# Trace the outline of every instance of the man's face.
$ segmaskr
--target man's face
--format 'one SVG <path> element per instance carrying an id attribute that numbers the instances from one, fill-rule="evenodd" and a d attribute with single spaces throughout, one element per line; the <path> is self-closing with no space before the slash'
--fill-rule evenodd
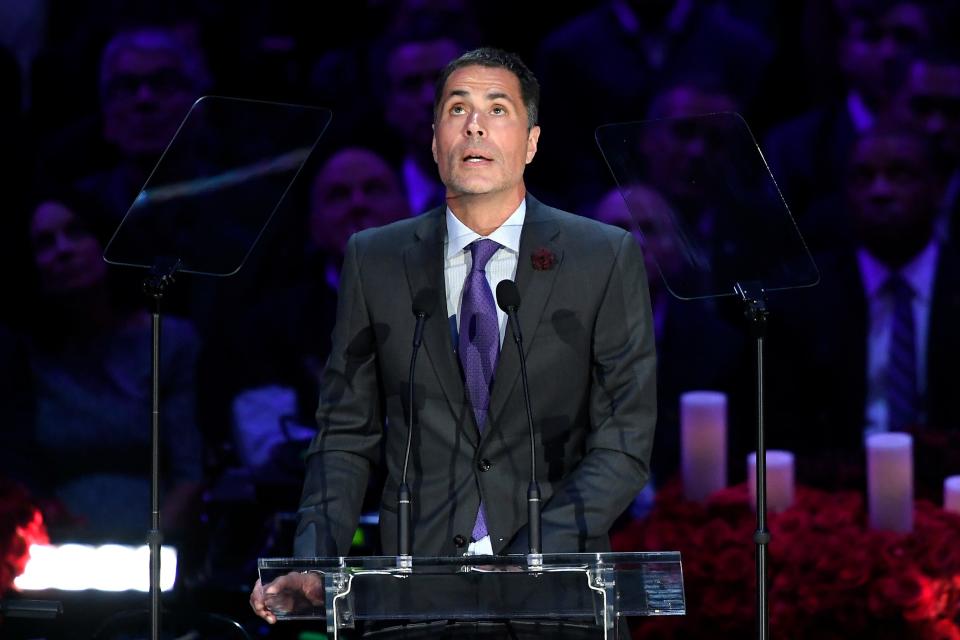
<path id="1" fill-rule="evenodd" d="M 475 65 L 458 69 L 451 74 L 445 84 L 435 123 L 432 149 L 434 159 L 437 163 L 441 180 L 447 188 L 448 198 L 460 196 L 507 192 L 511 190 L 522 191 L 524 169 L 536 153 L 540 129 L 538 125 L 528 130 L 527 111 L 523 103 L 518 77 L 505 69 Z"/>
<path id="2" fill-rule="evenodd" d="M 905 2 L 892 7 L 883 14 L 875 17 L 854 17 L 840 46 L 840 63 L 853 87 L 862 93 L 869 101 L 883 104 L 889 99 L 902 76 L 906 60 L 919 44 L 929 37 L 930 31 L 926 16 L 920 6 L 909 2 Z"/>
<path id="3" fill-rule="evenodd" d="M 396 176 L 390 168 L 379 156 L 365 149 L 347 149 L 333 156 L 323 167 L 314 180 L 311 197 L 310 230 L 313 243 L 318 247 L 333 254 L 342 254 L 350 235 L 363 229 L 382 225 L 409 215 L 407 203 Z"/>
<path id="4" fill-rule="evenodd" d="M 940 64 L 919 60 L 910 66 L 897 106 L 901 114 L 919 126 L 954 160 L 960 160 L 960 64 Z"/>
<path id="5" fill-rule="evenodd" d="M 107 267 L 101 258 L 102 250 L 100 243 L 69 208 L 58 202 L 43 202 L 35 211 L 31 222 L 30 235 L 34 258 L 44 290 L 53 294 L 69 293 L 89 288 L 104 280 Z"/>
<path id="6" fill-rule="evenodd" d="M 436 82 L 446 64 L 460 53 L 457 45 L 451 40 L 442 39 L 428 42 L 413 42 L 401 45 L 393 51 L 387 64 L 390 91 L 386 104 L 386 121 L 401 134 L 404 140 L 419 150 L 425 151 L 431 140 L 432 112 Z"/>
<path id="7" fill-rule="evenodd" d="M 881 258 L 906 252 L 910 255 L 922 248 L 929 239 L 939 193 L 937 180 L 922 141 L 910 135 L 890 133 L 869 135 L 856 144 L 851 159 L 848 195 L 856 228 L 863 244 Z"/>
<path id="8" fill-rule="evenodd" d="M 724 142 L 730 134 L 728 120 L 722 116 L 700 117 L 706 114 L 734 111 L 737 105 L 726 95 L 705 92 L 692 87 L 677 87 L 662 97 L 662 116 L 665 120 L 650 127 L 643 141 L 644 156 L 651 158 L 649 182 L 662 189 L 673 203 L 688 213 L 695 214 L 707 204 L 703 202 L 710 171 L 723 161 L 722 155 L 728 145 Z"/>
<path id="9" fill-rule="evenodd" d="M 168 51 L 131 48 L 119 52 L 112 60 L 106 71 L 104 105 L 104 127 L 107 140 L 116 145 L 124 156 L 135 158 L 144 157 L 154 159 L 164 150 L 196 97 L 176 55 Z"/>
<path id="10" fill-rule="evenodd" d="M 655 190 L 639 185 L 630 185 L 626 191 L 626 201 L 619 191 L 615 189 L 609 192 L 597 207 L 594 217 L 602 222 L 619 227 L 630 232 L 642 246 L 645 265 L 651 288 L 658 289 L 661 281 L 658 272 L 662 272 L 667 279 L 676 277 L 682 269 L 681 256 L 678 245 L 678 234 L 669 205 Z"/>

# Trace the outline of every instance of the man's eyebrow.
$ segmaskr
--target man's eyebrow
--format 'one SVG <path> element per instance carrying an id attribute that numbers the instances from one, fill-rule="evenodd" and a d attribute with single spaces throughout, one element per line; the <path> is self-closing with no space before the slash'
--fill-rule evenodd
<path id="1" fill-rule="evenodd" d="M 501 91 L 492 90 L 483 97 L 488 100 L 503 100 L 513 102 L 513 98 L 508 93 Z M 470 91 L 463 89 L 454 89 L 447 95 L 446 100 L 455 97 L 466 97 L 470 95 Z"/>
<path id="2" fill-rule="evenodd" d="M 505 92 L 501 91 L 489 91 L 485 97 L 490 100 L 505 100 L 511 102 L 513 101 L 512 97 Z"/>
<path id="3" fill-rule="evenodd" d="M 446 100 L 448 100 L 453 97 L 465 97 L 469 95 L 469 91 L 462 89 L 454 89 L 447 95 Z"/>

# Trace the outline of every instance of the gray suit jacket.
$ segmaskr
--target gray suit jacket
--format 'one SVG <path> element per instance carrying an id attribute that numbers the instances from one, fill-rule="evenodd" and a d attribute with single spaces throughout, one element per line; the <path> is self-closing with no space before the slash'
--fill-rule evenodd
<path id="1" fill-rule="evenodd" d="M 372 465 L 379 463 L 382 444 L 388 469 L 380 516 L 384 553 L 396 552 L 396 496 L 405 448 L 409 358 L 415 322 L 411 301 L 426 291 L 438 304 L 426 323 L 415 379 L 415 427 L 408 481 L 412 491 L 413 555 L 456 555 L 465 551 L 482 495 L 494 553 L 525 553 L 530 446 L 517 350 L 510 334 L 505 338 L 492 389 L 488 423 L 481 438 L 467 396 L 446 313 L 443 268 L 445 209 L 441 207 L 414 218 L 358 233 L 350 240 L 344 263 L 332 352 L 322 379 L 318 419 L 320 431 L 310 446 L 295 548 L 296 556 L 347 555 Z M 516 281 L 522 298 L 519 317 L 526 355 L 536 435 L 537 470 L 543 498 L 542 524 L 544 552 L 602 551 L 609 548 L 608 528 L 647 481 L 656 414 L 655 351 L 648 289 L 641 252 L 632 237 L 622 230 L 548 207 L 528 195 Z M 541 248 L 553 253 L 556 262 L 551 269 L 534 269 L 530 255 Z"/>

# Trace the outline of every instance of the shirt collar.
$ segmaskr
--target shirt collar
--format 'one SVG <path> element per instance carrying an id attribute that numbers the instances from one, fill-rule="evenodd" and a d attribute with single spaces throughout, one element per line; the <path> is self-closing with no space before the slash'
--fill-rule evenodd
<path id="1" fill-rule="evenodd" d="M 520 238 L 526 211 L 526 200 L 524 199 L 513 213 L 506 219 L 502 225 L 486 237 L 515 253 L 519 253 Z M 472 242 L 483 237 L 462 223 L 447 206 L 446 215 L 447 245 L 446 258 L 450 258 L 466 249 Z"/>
<path id="2" fill-rule="evenodd" d="M 938 245 L 932 240 L 918 255 L 899 269 L 899 273 L 909 285 L 919 299 L 927 301 L 932 297 L 933 276 L 938 254 Z M 893 270 L 881 262 L 865 249 L 861 248 L 857 253 L 857 257 L 864 284 L 865 290 L 868 298 L 874 298 L 878 294 Z"/>

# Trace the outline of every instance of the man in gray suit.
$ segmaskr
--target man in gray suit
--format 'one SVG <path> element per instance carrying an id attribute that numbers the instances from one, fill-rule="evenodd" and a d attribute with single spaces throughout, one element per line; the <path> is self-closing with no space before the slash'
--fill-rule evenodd
<path id="1" fill-rule="evenodd" d="M 539 88 L 533 75 L 515 55 L 483 48 L 451 61 L 438 82 L 432 150 L 447 191 L 447 206 L 351 237 L 344 262 L 332 352 L 321 382 L 318 435 L 310 447 L 295 548 L 296 556 L 347 555 L 371 468 L 385 449 L 387 474 L 380 519 L 385 554 L 396 554 L 397 490 L 404 460 L 410 346 L 416 322 L 412 307 L 428 313 L 416 372 L 413 449 L 408 479 L 412 495 L 412 554 L 445 556 L 468 553 L 525 553 L 528 546 L 526 496 L 530 446 L 517 350 L 503 343 L 512 339 L 504 313 L 492 307 L 492 292 L 501 279 L 515 279 L 520 293 L 519 322 L 524 339 L 536 438 L 537 469 L 543 497 L 542 548 L 545 553 L 608 550 L 607 530 L 647 481 L 656 413 L 654 337 L 644 262 L 635 240 L 623 230 L 548 207 L 526 193 L 522 172 L 536 154 L 540 128 L 536 125 Z M 254 610 L 268 621 L 274 621 L 259 581 L 250 599 Z M 484 343 L 483 326 L 493 326 L 492 351 Z"/>

